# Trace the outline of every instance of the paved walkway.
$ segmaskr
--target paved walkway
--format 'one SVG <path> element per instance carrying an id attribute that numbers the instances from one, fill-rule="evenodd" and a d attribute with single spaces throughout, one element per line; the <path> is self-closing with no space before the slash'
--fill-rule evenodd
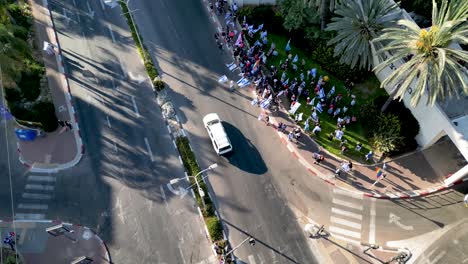
<path id="1" fill-rule="evenodd" d="M 45 231 L 46 229 L 61 224 L 50 221 L 34 222 L 0 222 L 0 232 L 2 236 L 2 240 L 11 232 L 17 233 L 15 248 L 25 263 L 44 264 L 56 264 L 70 263 L 80 257 L 87 257 L 93 261 L 92 263 L 111 263 L 109 255 L 105 244 L 93 231 L 86 227 L 68 224 L 63 225 L 71 232 L 54 236 Z M 2 250 L 10 249 L 9 245 L 3 243 Z"/>
<path id="2" fill-rule="evenodd" d="M 43 4 L 47 1 L 33 0 L 29 0 L 34 18 L 35 41 L 38 46 L 42 48 L 44 42 L 52 43 L 55 47 L 55 54 L 49 55 L 43 51 L 43 59 L 46 70 L 46 76 L 52 99 L 56 109 L 56 114 L 59 120 L 68 121 L 73 125 L 73 131 L 66 131 L 60 127 L 55 132 L 47 133 L 45 137 L 39 137 L 32 142 L 18 141 L 18 151 L 20 154 L 20 161 L 27 166 L 38 171 L 45 171 L 68 168 L 78 163 L 81 158 L 83 150 L 83 146 L 71 99 L 71 95 L 67 78 L 65 74 L 60 48 L 48 7 Z"/>

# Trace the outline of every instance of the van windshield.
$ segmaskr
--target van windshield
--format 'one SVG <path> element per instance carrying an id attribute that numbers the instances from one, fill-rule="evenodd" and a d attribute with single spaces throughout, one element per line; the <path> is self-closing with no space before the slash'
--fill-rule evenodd
<path id="1" fill-rule="evenodd" d="M 219 123 L 219 120 L 213 120 L 209 122 L 206 124 L 210 126 L 218 123 Z"/>

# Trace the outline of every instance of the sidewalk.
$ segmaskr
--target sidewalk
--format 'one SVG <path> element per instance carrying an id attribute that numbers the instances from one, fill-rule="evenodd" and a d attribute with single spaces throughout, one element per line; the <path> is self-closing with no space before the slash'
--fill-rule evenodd
<path id="1" fill-rule="evenodd" d="M 289 150 L 310 173 L 321 178 L 331 185 L 360 192 L 367 196 L 377 198 L 406 198 L 424 195 L 445 189 L 452 186 L 445 186 L 443 182 L 445 178 L 462 167 L 457 158 L 457 149 L 451 142 L 443 141 L 427 149 L 419 151 L 390 160 L 385 160 L 387 168 L 383 172 L 386 177 L 378 180 L 376 170 L 383 167 L 383 163 L 376 163 L 372 165 L 353 163 L 353 169 L 347 173 L 341 171 L 340 176 L 335 176 L 335 171 L 340 165 L 345 160 L 330 154 L 324 150 L 320 152 L 326 159 L 319 165 L 314 164 L 313 153 L 319 151 L 320 147 L 311 137 L 303 133 L 300 139 L 291 141 L 287 139 L 287 132 L 278 132 L 275 125 L 280 122 L 287 124 L 287 131 L 291 131 L 297 126 L 289 116 L 285 109 L 281 107 L 281 111 L 271 114 L 271 122 L 276 133 Z M 445 153 L 441 159 L 440 153 Z"/>
<path id="2" fill-rule="evenodd" d="M 50 221 L 38 222 L 0 222 L 0 231 L 3 239 L 10 232 L 15 232 L 17 237 L 15 248 L 23 262 L 21 263 L 48 264 L 56 264 L 70 263 L 80 257 L 84 256 L 93 260 L 93 263 L 111 263 L 109 255 L 105 244 L 93 231 L 86 227 L 68 224 L 63 225 L 73 232 L 54 236 L 46 232 L 47 228 L 62 224 Z M 9 245 L 2 243 L 2 250 L 10 249 Z"/>
<path id="3" fill-rule="evenodd" d="M 38 137 L 33 142 L 18 141 L 18 150 L 21 162 L 35 171 L 50 171 L 68 168 L 77 164 L 81 158 L 83 151 L 83 146 L 77 122 L 71 100 L 72 99 L 67 78 L 64 71 L 60 47 L 54 28 L 49 9 L 42 5 L 47 1 L 31 0 L 29 1 L 34 19 L 35 43 L 42 48 L 44 41 L 51 43 L 56 47 L 54 55 L 49 55 L 42 51 L 48 84 L 58 119 L 64 121 L 69 121 L 73 127 L 73 131 L 62 131 L 60 125 L 56 132 L 47 133 L 45 137 Z"/>

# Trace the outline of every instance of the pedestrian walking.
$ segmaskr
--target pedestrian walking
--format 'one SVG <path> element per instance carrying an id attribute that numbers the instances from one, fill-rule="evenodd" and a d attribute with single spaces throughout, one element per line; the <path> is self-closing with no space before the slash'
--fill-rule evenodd
<path id="1" fill-rule="evenodd" d="M 72 128 L 73 128 L 71 123 L 69 121 L 65 121 L 64 123 L 67 128 L 67 130 L 72 130 Z"/>
<path id="2" fill-rule="evenodd" d="M 58 124 L 62 127 L 66 126 L 65 125 L 65 122 L 64 121 L 58 120 Z"/>
<path id="3" fill-rule="evenodd" d="M 316 152 L 314 154 L 313 152 L 314 161 L 315 159 L 314 164 L 318 164 L 317 165 L 324 160 L 324 156 Z"/>
<path id="4" fill-rule="evenodd" d="M 301 137 L 301 131 L 299 127 L 296 127 L 294 130 L 294 136 L 297 140 L 298 139 Z"/>
<path id="5" fill-rule="evenodd" d="M 370 161 L 368 160 L 372 159 L 373 155 L 373 152 L 371 151 L 369 151 L 365 156 L 366 161 Z"/>
<path id="6" fill-rule="evenodd" d="M 359 142 L 358 142 L 355 148 L 355 150 L 359 152 L 362 148 L 362 144 Z"/>
<path id="7" fill-rule="evenodd" d="M 271 125 L 270 124 L 270 118 L 268 114 L 265 116 L 265 121 L 267 126 Z"/>
<path id="8" fill-rule="evenodd" d="M 288 133 L 288 140 L 291 141 L 293 140 L 294 136 L 294 135 L 293 131 L 290 131 L 289 135 Z"/>
<path id="9" fill-rule="evenodd" d="M 387 168 L 387 166 L 386 161 L 385 163 L 384 161 L 382 168 L 385 172 Z"/>

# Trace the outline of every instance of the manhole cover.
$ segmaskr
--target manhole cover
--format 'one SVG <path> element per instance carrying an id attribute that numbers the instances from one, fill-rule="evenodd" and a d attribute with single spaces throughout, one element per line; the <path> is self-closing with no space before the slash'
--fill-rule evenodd
<path id="1" fill-rule="evenodd" d="M 82 238 L 86 240 L 89 240 L 91 237 L 92 239 L 93 233 L 88 229 L 86 229 L 83 233 Z"/>

